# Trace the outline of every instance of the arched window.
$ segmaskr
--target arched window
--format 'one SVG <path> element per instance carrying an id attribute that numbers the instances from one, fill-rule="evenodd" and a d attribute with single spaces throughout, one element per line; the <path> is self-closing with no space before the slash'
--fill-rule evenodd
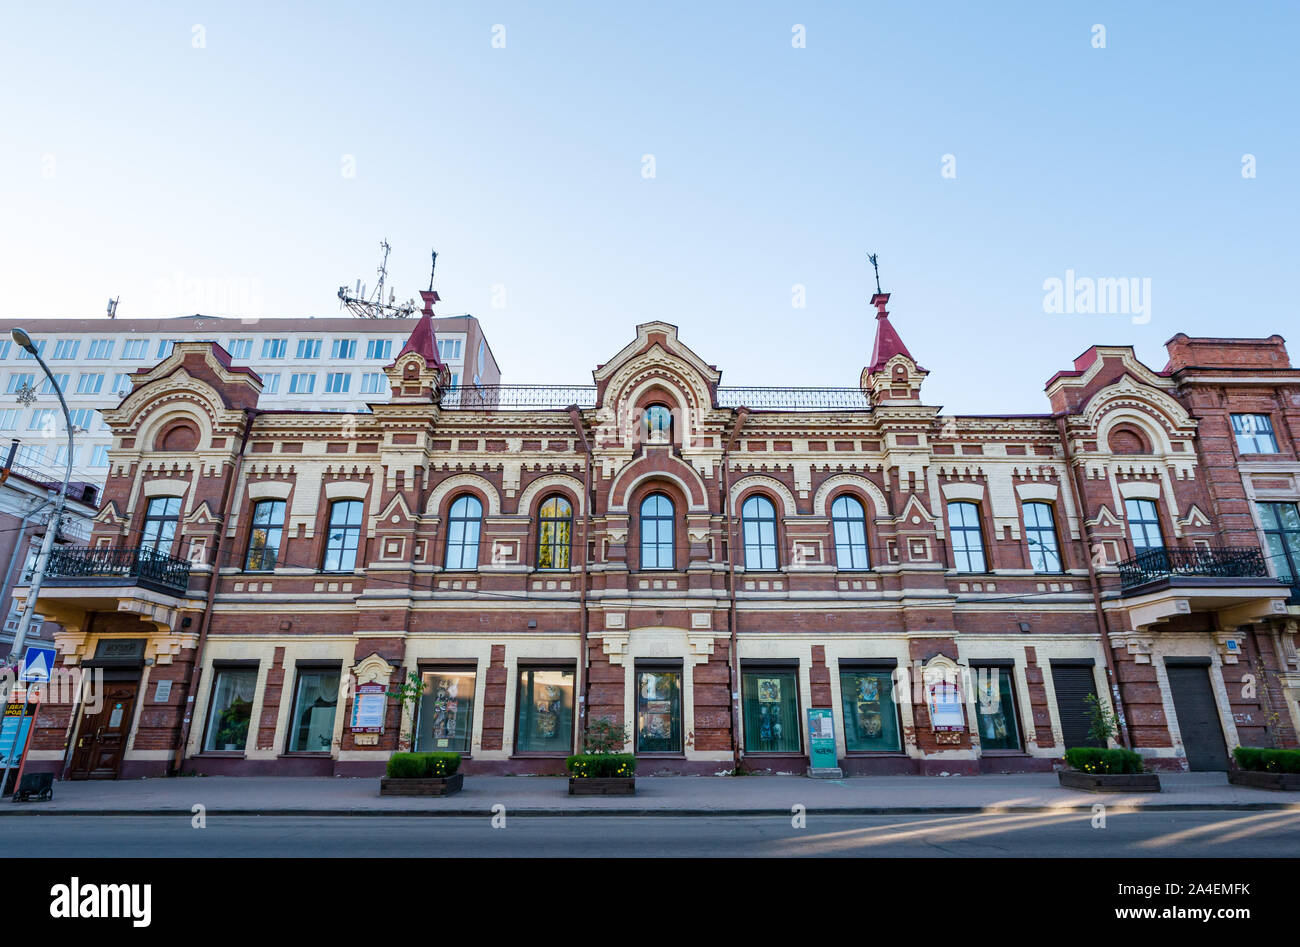
<path id="1" fill-rule="evenodd" d="M 324 560 L 322 567 L 322 571 L 352 571 L 355 567 L 360 536 L 363 504 L 358 500 L 340 500 L 332 503 L 330 509 L 330 516 Z"/>
<path id="2" fill-rule="evenodd" d="M 776 523 L 775 507 L 767 497 L 756 494 L 749 497 L 742 505 L 742 531 L 744 540 L 745 568 L 749 570 L 773 570 L 778 567 L 777 556 Z"/>
<path id="3" fill-rule="evenodd" d="M 264 500 L 256 503 L 253 509 L 252 526 L 246 556 L 245 571 L 272 571 L 275 567 L 282 536 L 285 511 L 285 500 Z"/>
<path id="4" fill-rule="evenodd" d="M 164 554 L 170 554 L 178 522 L 181 503 L 181 497 L 160 497 L 151 498 L 148 503 L 142 529 L 141 548 Z"/>
<path id="5" fill-rule="evenodd" d="M 482 505 L 476 497 L 468 494 L 459 497 L 451 505 L 448 524 L 445 569 L 452 570 L 472 570 L 477 568 L 479 557 L 478 547 L 481 527 Z"/>
<path id="6" fill-rule="evenodd" d="M 664 494 L 654 493 L 643 499 L 640 508 L 640 565 L 642 569 L 674 569 L 675 549 L 675 519 L 673 502 Z"/>
<path id="7" fill-rule="evenodd" d="M 569 569 L 570 559 L 572 528 L 572 508 L 569 502 L 560 495 L 548 497 L 540 506 L 538 520 L 538 542 L 537 565 L 538 569 Z"/>
<path id="8" fill-rule="evenodd" d="M 1061 560 L 1057 540 L 1052 505 L 1045 502 L 1027 502 L 1023 507 L 1026 537 L 1030 558 L 1031 566 L 1036 573 L 1058 573 L 1062 571 Z"/>
<path id="9" fill-rule="evenodd" d="M 837 567 L 842 570 L 861 570 L 870 568 L 869 562 L 864 508 L 860 501 L 848 494 L 837 497 L 833 502 L 831 508 Z"/>
<path id="10" fill-rule="evenodd" d="M 950 536 L 955 569 L 960 572 L 982 573 L 986 571 L 985 557 L 977 504 L 970 502 L 950 502 L 947 506 Z"/>
<path id="11" fill-rule="evenodd" d="M 643 436 L 646 443 L 669 443 L 672 438 L 672 412 L 667 406 L 660 404 L 655 404 L 647 407 L 643 415 Z"/>

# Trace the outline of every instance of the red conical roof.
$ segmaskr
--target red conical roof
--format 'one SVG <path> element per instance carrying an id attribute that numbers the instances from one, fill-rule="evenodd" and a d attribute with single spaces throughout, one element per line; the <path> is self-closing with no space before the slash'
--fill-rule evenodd
<path id="1" fill-rule="evenodd" d="M 877 294 L 872 297 L 872 302 L 877 308 L 877 329 L 872 357 L 868 369 L 871 374 L 880 371 L 890 359 L 897 355 L 903 355 L 915 363 L 914 359 L 890 322 L 885 307 L 890 294 Z"/>
<path id="2" fill-rule="evenodd" d="M 433 316 L 432 305 L 439 300 L 437 292 L 422 291 L 420 295 L 424 298 L 425 305 L 410 336 L 399 353 L 398 358 L 410 352 L 414 352 L 422 356 L 427 364 L 441 369 L 444 365 L 439 355 L 436 337 L 432 322 Z"/>

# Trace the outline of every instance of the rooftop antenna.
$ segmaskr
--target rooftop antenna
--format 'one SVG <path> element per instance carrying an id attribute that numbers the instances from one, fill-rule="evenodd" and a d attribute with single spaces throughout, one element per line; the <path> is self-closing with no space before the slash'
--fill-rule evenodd
<path id="1" fill-rule="evenodd" d="M 117 311 L 118 304 L 120 300 L 120 296 L 109 300 L 107 308 L 107 317 L 110 319 L 114 319 Z"/>
<path id="2" fill-rule="evenodd" d="M 881 296 L 882 292 L 879 277 L 878 262 L 878 258 L 877 254 L 873 253 L 868 255 L 868 259 L 872 266 L 875 273 L 876 287 L 876 294 Z"/>
<path id="3" fill-rule="evenodd" d="M 380 245 L 383 252 L 381 263 L 377 269 L 378 280 L 372 297 L 367 295 L 365 286 L 358 280 L 354 293 L 349 294 L 346 286 L 339 286 L 338 294 L 341 304 L 358 317 L 374 319 L 389 318 L 408 318 L 414 314 L 416 307 L 412 299 L 400 305 L 394 303 L 395 293 L 390 289 L 388 302 L 384 302 L 384 290 L 387 274 L 387 262 L 391 248 L 385 238 Z"/>

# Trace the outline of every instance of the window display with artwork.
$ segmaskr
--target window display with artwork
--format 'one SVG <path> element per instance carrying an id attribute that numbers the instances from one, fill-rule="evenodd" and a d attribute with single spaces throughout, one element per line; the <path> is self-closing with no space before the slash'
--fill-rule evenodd
<path id="1" fill-rule="evenodd" d="M 875 751 L 901 751 L 900 732 L 897 707 L 894 700 L 892 669 L 845 669 L 840 675 L 846 751 L 850 752 Z"/>
<path id="2" fill-rule="evenodd" d="M 744 671 L 742 675 L 742 692 L 744 716 L 744 738 L 746 752 L 778 752 L 799 753 L 801 749 L 801 728 L 799 724 L 797 674 L 793 669 L 761 669 Z"/>
<path id="3" fill-rule="evenodd" d="M 638 671 L 636 716 L 637 726 L 637 752 L 671 752 L 678 753 L 682 752 L 681 727 L 681 696 L 680 692 L 681 672 L 674 670 Z"/>
<path id="4" fill-rule="evenodd" d="M 1014 696 L 1012 667 L 980 666 L 971 668 L 975 682 L 975 705 L 977 726 L 982 748 L 994 750 L 1020 750 L 1019 729 L 1017 725 Z"/>
<path id="5" fill-rule="evenodd" d="M 573 743 L 573 701 L 574 671 L 569 669 L 520 668 L 517 698 L 517 718 L 514 747 L 516 753 L 545 753 L 570 754 Z"/>
<path id="6" fill-rule="evenodd" d="M 416 733 L 416 750 L 424 752 L 454 751 L 468 753 L 471 745 L 476 673 L 472 670 L 438 670 L 423 672 L 424 691 L 420 703 Z"/>

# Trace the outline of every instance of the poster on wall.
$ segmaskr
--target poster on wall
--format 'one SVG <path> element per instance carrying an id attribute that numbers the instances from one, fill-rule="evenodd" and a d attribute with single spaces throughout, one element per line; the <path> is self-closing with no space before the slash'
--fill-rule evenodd
<path id="1" fill-rule="evenodd" d="M 376 683 L 359 685 L 353 701 L 350 729 L 355 733 L 382 733 L 387 704 L 386 686 Z"/>
<path id="2" fill-rule="evenodd" d="M 927 693 L 932 729 L 941 732 L 965 730 L 965 717 L 961 703 L 959 689 L 955 681 L 941 680 L 927 684 Z"/>

